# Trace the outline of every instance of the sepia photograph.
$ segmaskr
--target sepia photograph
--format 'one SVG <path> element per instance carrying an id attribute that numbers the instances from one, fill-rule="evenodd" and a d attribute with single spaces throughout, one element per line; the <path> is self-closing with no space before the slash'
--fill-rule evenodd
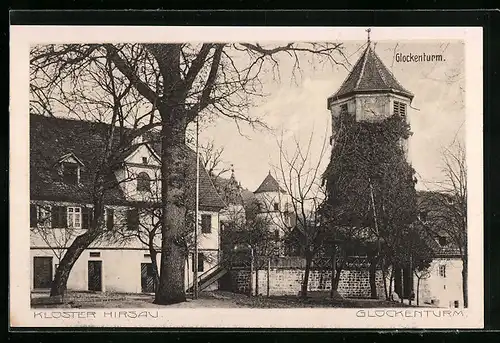
<path id="1" fill-rule="evenodd" d="M 319 29 L 295 28 L 296 36 L 282 28 L 253 28 L 206 30 L 199 28 L 177 28 L 179 34 L 149 36 L 146 28 L 18 28 L 10 38 L 18 37 L 19 49 L 11 48 L 11 54 L 19 53 L 19 95 L 11 100 L 11 135 L 24 146 L 11 143 L 11 200 L 26 210 L 11 212 L 11 256 L 23 256 L 11 264 L 11 325 L 50 326 L 314 327 L 480 327 L 482 323 L 482 138 L 481 57 L 470 59 L 475 53 L 472 36 L 481 45 L 481 31 L 467 28 L 400 29 L 369 27 Z M 249 309 L 262 311 L 262 316 L 245 312 Z M 11 94 L 16 83 L 11 76 Z"/>

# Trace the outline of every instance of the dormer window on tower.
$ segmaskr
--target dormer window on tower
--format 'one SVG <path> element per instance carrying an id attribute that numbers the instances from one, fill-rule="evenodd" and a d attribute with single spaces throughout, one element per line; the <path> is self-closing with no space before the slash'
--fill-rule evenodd
<path id="1" fill-rule="evenodd" d="M 396 101 L 394 101 L 393 112 L 394 115 L 397 116 L 405 117 L 406 115 L 406 104 L 402 102 Z"/>

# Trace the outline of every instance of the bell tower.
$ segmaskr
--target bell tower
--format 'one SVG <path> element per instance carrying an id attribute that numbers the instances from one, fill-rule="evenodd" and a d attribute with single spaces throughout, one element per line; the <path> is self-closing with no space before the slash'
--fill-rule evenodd
<path id="1" fill-rule="evenodd" d="M 382 61 L 375 51 L 370 38 L 371 28 L 367 30 L 368 35 L 366 45 L 364 51 L 337 92 L 330 96 L 327 101 L 327 106 L 330 111 L 332 118 L 332 132 L 331 143 L 333 146 L 335 138 L 338 133 L 337 122 L 340 116 L 345 115 L 358 122 L 364 121 L 373 122 L 379 121 L 392 116 L 401 116 L 407 118 L 407 113 L 412 101 L 414 95 L 402 86 Z"/>

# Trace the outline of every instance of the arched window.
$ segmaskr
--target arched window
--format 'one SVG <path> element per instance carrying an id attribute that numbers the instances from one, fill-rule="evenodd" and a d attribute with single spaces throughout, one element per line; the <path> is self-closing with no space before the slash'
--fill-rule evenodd
<path id="1" fill-rule="evenodd" d="M 143 172 L 142 172 L 138 174 L 137 179 L 137 191 L 150 191 L 150 185 L 151 181 L 149 176 L 147 173 Z"/>

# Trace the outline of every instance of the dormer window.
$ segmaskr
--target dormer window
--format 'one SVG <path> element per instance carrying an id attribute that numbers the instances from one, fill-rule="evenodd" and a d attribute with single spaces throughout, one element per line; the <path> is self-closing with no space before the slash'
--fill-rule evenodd
<path id="1" fill-rule="evenodd" d="M 447 237 L 445 236 L 439 236 L 438 239 L 439 244 L 442 246 L 446 246 L 448 242 L 447 241 Z"/>
<path id="2" fill-rule="evenodd" d="M 78 185 L 80 182 L 80 178 L 81 168 L 84 164 L 72 153 L 68 153 L 60 158 L 58 161 L 58 171 L 62 178 L 63 182 L 67 184 Z"/>
<path id="3" fill-rule="evenodd" d="M 142 172 L 138 174 L 137 179 L 137 191 L 150 191 L 151 188 L 150 187 L 151 180 L 148 174 L 144 172 Z"/>
<path id="4" fill-rule="evenodd" d="M 402 102 L 396 101 L 394 101 L 394 105 L 393 110 L 395 116 L 399 116 L 404 117 L 406 116 L 406 104 Z"/>
<path id="5" fill-rule="evenodd" d="M 63 168 L 63 181 L 68 184 L 70 184 L 77 185 L 79 180 L 79 165 L 76 163 L 67 162 L 63 162 L 62 166 Z"/>

